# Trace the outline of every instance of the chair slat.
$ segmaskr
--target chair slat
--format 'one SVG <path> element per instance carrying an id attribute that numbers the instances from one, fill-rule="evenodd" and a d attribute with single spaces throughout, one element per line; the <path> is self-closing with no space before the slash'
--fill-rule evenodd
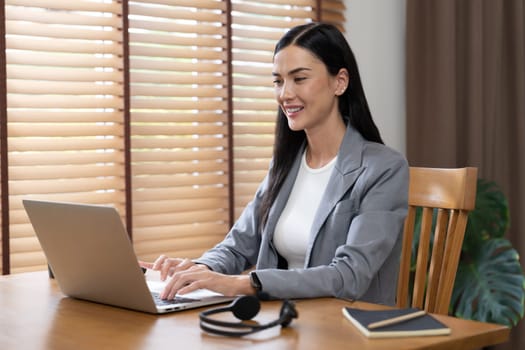
<path id="1" fill-rule="evenodd" d="M 425 311 L 434 312 L 436 306 L 438 289 L 439 287 L 439 281 L 443 267 L 444 261 L 444 257 L 445 241 L 446 239 L 449 214 L 448 210 L 439 208 L 437 212 L 436 226 L 434 231 L 434 235 L 432 251 L 432 257 L 429 269 L 427 291 L 425 299 Z"/>
<path id="2" fill-rule="evenodd" d="M 424 299 L 427 276 L 427 269 L 429 258 L 429 254 L 433 212 L 431 208 L 423 208 L 423 211 L 421 219 L 421 228 L 419 238 L 414 285 L 414 292 L 412 300 L 412 306 L 415 307 L 422 308 Z"/>
<path id="3" fill-rule="evenodd" d="M 399 280 L 397 288 L 397 303 L 399 307 L 406 307 L 408 304 L 408 291 L 409 291 L 411 259 L 402 258 L 400 261 L 400 267 Z M 414 233 L 414 225 L 416 213 L 415 207 L 409 207 L 404 227 L 401 257 L 411 256 L 413 235 Z"/>

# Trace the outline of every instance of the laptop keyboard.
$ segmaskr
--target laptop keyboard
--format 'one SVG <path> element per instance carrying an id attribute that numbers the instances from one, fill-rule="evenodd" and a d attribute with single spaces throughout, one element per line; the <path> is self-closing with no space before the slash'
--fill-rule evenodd
<path id="1" fill-rule="evenodd" d="M 161 294 L 152 292 L 152 295 L 156 304 L 161 306 L 165 305 L 169 305 L 183 303 L 189 303 L 194 302 L 199 300 L 200 299 L 191 298 L 187 298 L 179 296 L 177 296 L 173 299 L 168 300 L 162 299 L 161 300 L 160 295 Z"/>

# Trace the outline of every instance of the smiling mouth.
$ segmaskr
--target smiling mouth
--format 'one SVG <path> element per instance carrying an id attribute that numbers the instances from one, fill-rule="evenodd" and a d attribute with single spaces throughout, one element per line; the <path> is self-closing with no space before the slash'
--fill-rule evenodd
<path id="1" fill-rule="evenodd" d="M 304 107 L 294 107 L 292 108 L 287 108 L 285 109 L 287 114 L 290 115 L 290 114 L 294 114 L 304 109 Z"/>

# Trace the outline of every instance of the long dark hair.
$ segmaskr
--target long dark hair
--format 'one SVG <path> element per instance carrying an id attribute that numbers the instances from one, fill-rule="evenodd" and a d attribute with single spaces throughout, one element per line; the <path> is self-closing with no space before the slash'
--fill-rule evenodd
<path id="1" fill-rule="evenodd" d="M 366 140 L 383 144 L 379 131 L 372 118 L 362 85 L 356 60 L 350 46 L 341 32 L 333 25 L 322 23 L 310 23 L 291 28 L 275 45 L 274 55 L 287 46 L 294 45 L 306 49 L 323 62 L 332 76 L 337 75 L 341 68 L 346 68 L 349 76 L 348 86 L 344 93 L 339 97 L 338 108 L 346 123 L 350 123 Z M 279 106 L 277 114 L 274 149 L 273 154 L 273 162 L 269 175 L 268 189 L 264 195 L 259 211 L 260 216 L 260 229 L 266 223 L 270 208 L 291 168 L 298 153 L 306 139 L 305 131 L 294 131 L 289 128 L 285 114 Z"/>

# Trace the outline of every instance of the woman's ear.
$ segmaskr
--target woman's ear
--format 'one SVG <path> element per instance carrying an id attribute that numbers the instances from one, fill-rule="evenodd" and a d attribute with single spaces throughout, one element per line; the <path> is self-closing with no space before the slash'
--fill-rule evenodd
<path id="1" fill-rule="evenodd" d="M 336 96 L 341 96 L 346 90 L 348 86 L 349 80 L 349 76 L 348 72 L 346 68 L 341 68 L 335 77 L 336 83 L 336 88 L 335 92 Z"/>

